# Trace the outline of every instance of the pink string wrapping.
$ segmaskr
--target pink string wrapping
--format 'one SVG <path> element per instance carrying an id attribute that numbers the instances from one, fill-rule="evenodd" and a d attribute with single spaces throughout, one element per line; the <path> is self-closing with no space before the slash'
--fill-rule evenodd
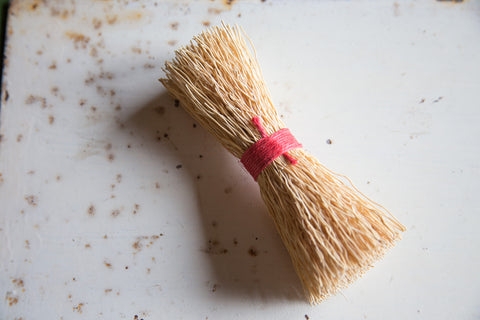
<path id="1" fill-rule="evenodd" d="M 272 162 L 281 155 L 283 155 L 287 161 L 294 165 L 297 163 L 297 159 L 294 158 L 287 153 L 289 151 L 296 148 L 302 148 L 302 146 L 295 138 L 287 128 L 283 128 L 269 136 L 261 124 L 259 117 L 255 117 L 251 120 L 263 137 L 247 149 L 241 158 L 241 162 L 254 179 L 257 180 L 259 174 Z"/>

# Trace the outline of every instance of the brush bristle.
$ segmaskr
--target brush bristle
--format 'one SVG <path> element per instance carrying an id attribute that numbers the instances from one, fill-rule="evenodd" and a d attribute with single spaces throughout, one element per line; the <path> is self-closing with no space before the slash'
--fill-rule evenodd
<path id="1" fill-rule="evenodd" d="M 361 275 L 393 245 L 405 228 L 385 210 L 348 185 L 338 176 L 320 164 L 318 160 L 302 149 L 296 149 L 289 152 L 299 162 L 292 166 L 282 157 L 277 158 L 257 177 L 262 197 L 287 249 L 310 302 L 314 304 L 320 302 Z M 274 106 L 255 56 L 251 54 L 240 28 L 223 25 L 219 27 L 213 27 L 194 38 L 190 45 L 177 50 L 174 60 L 165 64 L 166 78 L 160 80 L 170 93 L 178 99 L 189 114 L 220 141 L 225 148 L 238 158 L 253 144 L 262 137 L 251 121 L 253 117 L 260 116 L 266 132 L 271 134 L 285 127 Z"/>

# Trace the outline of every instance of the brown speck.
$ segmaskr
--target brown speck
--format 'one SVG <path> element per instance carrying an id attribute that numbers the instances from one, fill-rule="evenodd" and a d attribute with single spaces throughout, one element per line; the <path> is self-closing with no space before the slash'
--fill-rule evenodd
<path id="1" fill-rule="evenodd" d="M 53 86 L 55 87 L 52 87 L 50 91 L 51 91 L 51 92 L 54 96 L 58 96 L 59 88 L 57 86 Z"/>
<path id="2" fill-rule="evenodd" d="M 56 181 L 60 181 L 61 180 L 61 176 L 59 175 L 56 176 Z"/>
<path id="3" fill-rule="evenodd" d="M 117 174 L 116 177 L 116 179 L 117 183 L 121 183 L 122 179 L 122 175 L 121 174 Z"/>
<path id="4" fill-rule="evenodd" d="M 160 188 L 160 185 L 157 181 L 155 184 L 155 188 L 158 189 Z"/>
<path id="5" fill-rule="evenodd" d="M 92 47 L 90 51 L 89 55 L 93 57 L 98 57 L 98 50 L 94 47 Z"/>
<path id="6" fill-rule="evenodd" d="M 104 290 L 105 294 L 107 294 L 113 291 L 112 290 L 112 289 L 109 288 Z"/>
<path id="7" fill-rule="evenodd" d="M 53 62 L 48 68 L 52 70 L 56 69 L 57 67 L 55 62 Z"/>
<path id="8" fill-rule="evenodd" d="M 17 135 L 17 137 L 16 141 L 18 142 L 22 142 L 21 141 L 23 137 L 23 136 L 24 135 L 21 134 Z"/>
<path id="9" fill-rule="evenodd" d="M 33 104 L 39 102 L 41 103 L 41 107 L 44 108 L 48 107 L 47 106 L 46 99 L 42 97 L 38 96 L 30 95 L 30 97 L 29 95 L 25 101 L 25 104 Z"/>
<path id="10" fill-rule="evenodd" d="M 117 217 L 120 213 L 120 210 L 116 209 L 117 210 L 113 210 L 111 213 L 111 214 L 113 217 Z"/>
<path id="11" fill-rule="evenodd" d="M 112 145 L 113 144 L 109 143 L 105 145 L 105 150 L 109 151 L 110 150 L 112 149 Z"/>
<path id="12" fill-rule="evenodd" d="M 5 101 L 8 101 L 9 99 L 9 94 L 8 90 L 5 90 L 5 98 L 4 96 Z"/>
<path id="13" fill-rule="evenodd" d="M 146 271 L 147 274 L 150 274 L 151 273 L 151 269 L 149 268 L 147 268 Z"/>
<path id="14" fill-rule="evenodd" d="M 50 125 L 52 125 L 53 124 L 55 119 L 53 115 L 49 115 L 48 120 Z"/>
<path id="15" fill-rule="evenodd" d="M 91 248 L 91 245 L 89 244 L 85 244 L 85 248 L 87 249 Z"/>
<path id="16" fill-rule="evenodd" d="M 134 207 L 133 214 L 137 214 L 138 210 L 139 210 L 140 206 L 139 204 L 134 204 Z"/>
<path id="17" fill-rule="evenodd" d="M 84 303 L 79 303 L 78 305 L 73 307 L 73 311 L 75 312 L 75 311 L 81 314 L 82 312 L 82 308 L 84 305 Z"/>
<path id="18" fill-rule="evenodd" d="M 90 78 L 85 79 L 84 83 L 86 84 L 84 85 L 89 85 L 93 83 L 95 80 L 93 76 L 88 77 Z"/>
<path id="19" fill-rule="evenodd" d="M 39 50 L 35 53 L 38 55 L 42 55 L 43 53 L 43 51 L 41 50 Z"/>
<path id="20" fill-rule="evenodd" d="M 25 196 L 25 199 L 29 205 L 33 206 L 37 206 L 38 200 L 38 198 L 36 196 L 32 195 L 27 195 L 29 196 Z"/>
<path id="21" fill-rule="evenodd" d="M 159 106 L 154 109 L 156 113 L 158 113 L 160 115 L 164 115 L 165 111 L 165 107 L 161 106 Z"/>
<path id="22" fill-rule="evenodd" d="M 203 21 L 202 24 L 203 26 L 208 27 L 211 25 L 210 21 Z"/>
<path id="23" fill-rule="evenodd" d="M 6 296 L 6 300 L 8 301 L 9 306 L 12 306 L 18 303 L 18 298 L 17 296 L 13 296 L 12 292 L 7 292 Z"/>
<path id="24" fill-rule="evenodd" d="M 179 107 L 180 103 L 181 102 L 177 99 L 174 100 L 174 105 L 175 107 Z"/>
<path id="25" fill-rule="evenodd" d="M 419 102 L 419 104 L 421 104 L 425 102 L 425 98 L 422 98 Z"/>
<path id="26" fill-rule="evenodd" d="M 253 257 L 256 257 L 258 254 L 257 250 L 253 247 L 250 247 L 248 251 L 248 254 Z"/>
<path id="27" fill-rule="evenodd" d="M 107 19 L 107 23 L 111 25 L 115 23 L 117 21 L 118 17 L 119 16 L 116 15 L 112 16 L 107 16 L 106 21 Z"/>
<path id="28" fill-rule="evenodd" d="M 148 63 L 147 63 L 142 66 L 146 69 L 152 69 L 156 67 L 152 64 Z"/>
<path id="29" fill-rule="evenodd" d="M 115 111 L 120 111 L 121 110 L 121 106 L 119 105 L 118 105 L 115 107 Z"/>
<path id="30" fill-rule="evenodd" d="M 105 234 L 103 237 L 103 239 L 107 239 L 109 237 Z"/>
<path id="31" fill-rule="evenodd" d="M 229 194 L 232 193 L 233 189 L 233 188 L 229 186 L 225 188 L 224 191 L 225 194 Z"/>
<path id="32" fill-rule="evenodd" d="M 214 284 L 212 287 L 212 292 L 215 292 L 217 289 L 217 284 Z"/>
<path id="33" fill-rule="evenodd" d="M 141 54 L 142 52 L 141 48 L 136 47 L 132 47 L 131 50 L 132 52 L 137 54 Z"/>
<path id="34" fill-rule="evenodd" d="M 24 283 L 23 279 L 19 278 L 15 279 L 14 280 L 13 278 L 12 283 L 16 285 L 15 286 L 20 288 L 24 287 Z"/>
<path id="35" fill-rule="evenodd" d="M 132 244 L 132 246 L 135 250 L 140 251 L 142 247 L 142 245 L 140 241 L 141 240 L 138 240 Z"/>
<path id="36" fill-rule="evenodd" d="M 100 28 L 102 25 L 102 21 L 96 18 L 93 18 L 92 23 L 95 30 L 96 28 L 96 30 Z"/>
<path id="37" fill-rule="evenodd" d="M 178 30 L 179 23 L 178 22 L 174 22 L 170 24 L 170 28 L 173 30 Z"/>
<path id="38" fill-rule="evenodd" d="M 110 154 L 112 153 L 108 154 L 107 159 L 111 162 L 113 162 L 114 158 L 115 158 L 114 154 Z"/>
<path id="39" fill-rule="evenodd" d="M 68 296 L 68 299 L 72 300 L 70 299 L 72 299 L 72 295 L 70 293 Z"/>
<path id="40" fill-rule="evenodd" d="M 73 40 L 74 45 L 75 49 L 83 48 L 84 49 L 86 48 L 88 43 L 90 40 L 90 38 L 82 34 L 73 32 L 66 32 L 65 34 L 69 39 Z"/>
<path id="41" fill-rule="evenodd" d="M 332 144 L 332 140 L 331 139 L 327 139 L 326 142 L 327 144 L 331 145 Z"/>
<path id="42" fill-rule="evenodd" d="M 94 205 L 90 205 L 87 210 L 88 215 L 93 216 L 94 216 L 96 212 L 96 207 L 95 209 Z"/>
<path id="43" fill-rule="evenodd" d="M 66 61 L 67 63 L 71 63 L 71 59 L 69 58 L 67 58 Z"/>
<path id="44" fill-rule="evenodd" d="M 199 158 L 202 159 L 203 157 L 202 153 L 201 155 L 200 153 Z"/>
<path id="45" fill-rule="evenodd" d="M 238 244 L 238 240 L 235 238 L 233 238 L 233 242 L 234 246 L 237 246 Z"/>
<path id="46" fill-rule="evenodd" d="M 221 10 L 217 8 L 208 8 L 208 13 L 211 14 L 217 14 L 217 15 L 222 13 L 222 10 Z"/>
<path id="47" fill-rule="evenodd" d="M 104 264 L 107 268 L 112 269 L 112 264 L 107 261 L 104 261 Z"/>
<path id="48" fill-rule="evenodd" d="M 197 175 L 196 179 L 199 180 L 201 179 L 201 175 Z"/>
<path id="49" fill-rule="evenodd" d="M 26 249 L 30 249 L 30 244 L 29 240 L 25 240 L 25 247 Z"/>
<path id="50" fill-rule="evenodd" d="M 109 91 L 111 97 L 112 97 L 116 94 L 115 90 L 111 89 L 110 92 Z"/>
<path id="51" fill-rule="evenodd" d="M 310 319 L 308 315 L 306 313 L 305 315 L 305 319 L 308 320 Z"/>
<path id="52" fill-rule="evenodd" d="M 82 106 L 84 106 L 86 102 L 86 100 L 84 99 L 80 99 L 79 101 L 79 105 Z"/>
<path id="53" fill-rule="evenodd" d="M 181 163 L 180 165 L 179 163 L 176 167 L 176 169 L 181 169 L 182 167 Z"/>
<path id="54" fill-rule="evenodd" d="M 168 45 L 173 46 L 178 42 L 175 40 L 170 40 L 166 43 L 168 43 Z"/>

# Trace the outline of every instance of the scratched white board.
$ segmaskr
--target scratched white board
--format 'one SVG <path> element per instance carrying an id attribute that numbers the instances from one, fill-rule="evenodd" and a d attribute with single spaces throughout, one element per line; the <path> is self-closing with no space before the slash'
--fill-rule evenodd
<path id="1" fill-rule="evenodd" d="M 13 1 L 9 13 L 0 116 L 0 319 L 480 319 L 480 247 L 478 191 L 480 187 L 480 115 L 478 92 L 480 85 L 480 2 L 396 1 L 264 1 L 215 1 Z M 314 307 L 307 304 L 287 254 L 259 197 L 256 185 L 235 159 L 229 155 L 169 97 L 158 82 L 164 61 L 172 58 L 174 50 L 208 26 L 222 21 L 241 24 L 255 45 L 264 74 L 279 111 L 297 139 L 331 169 L 349 176 L 363 192 L 388 208 L 408 229 L 403 240 L 361 279 L 340 294 Z"/>

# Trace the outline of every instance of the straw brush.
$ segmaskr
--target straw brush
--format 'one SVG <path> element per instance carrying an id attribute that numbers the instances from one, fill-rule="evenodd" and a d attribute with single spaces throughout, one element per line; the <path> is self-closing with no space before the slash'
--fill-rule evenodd
<path id="1" fill-rule="evenodd" d="M 166 76 L 159 80 L 175 98 L 179 99 L 184 109 L 207 130 L 231 153 L 238 158 L 258 183 L 262 197 L 285 245 L 310 303 L 318 303 L 359 277 L 400 238 L 400 232 L 405 230 L 404 226 L 385 210 L 348 185 L 337 175 L 323 166 L 318 160 L 303 149 L 280 119 L 264 81 L 256 58 L 250 51 L 238 26 L 232 27 L 224 24 L 219 27 L 213 27 L 195 37 L 190 44 L 177 50 L 174 60 L 166 63 L 164 69 Z"/>

